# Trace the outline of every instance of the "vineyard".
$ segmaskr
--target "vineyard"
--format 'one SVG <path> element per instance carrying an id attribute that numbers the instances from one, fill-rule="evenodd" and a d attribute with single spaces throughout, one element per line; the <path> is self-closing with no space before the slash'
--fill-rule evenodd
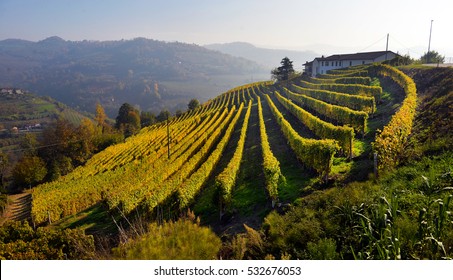
<path id="1" fill-rule="evenodd" d="M 416 90 L 413 81 L 397 69 L 384 65 L 374 65 L 334 71 L 316 78 L 301 76 L 284 83 L 260 82 L 237 87 L 222 94 L 194 110 L 142 130 L 122 143 L 108 148 L 94 156 L 84 165 L 56 181 L 38 186 L 32 193 L 32 218 L 35 224 L 52 223 L 68 216 L 74 215 L 96 205 L 103 205 L 107 210 L 127 215 L 135 212 L 146 213 L 157 213 L 162 207 L 174 212 L 181 212 L 188 208 L 197 209 L 210 208 L 214 217 L 243 206 L 250 213 L 264 208 L 270 210 L 281 202 L 291 202 L 303 192 L 305 187 L 316 183 L 321 184 L 347 176 L 348 167 L 363 159 L 372 163 L 372 152 L 378 153 L 378 170 L 392 167 L 397 161 L 403 146 L 410 132 L 415 110 Z M 383 91 L 379 80 L 385 77 L 389 78 L 404 91 L 403 103 L 395 109 L 389 122 L 382 123 L 382 118 L 377 118 L 383 101 Z"/>

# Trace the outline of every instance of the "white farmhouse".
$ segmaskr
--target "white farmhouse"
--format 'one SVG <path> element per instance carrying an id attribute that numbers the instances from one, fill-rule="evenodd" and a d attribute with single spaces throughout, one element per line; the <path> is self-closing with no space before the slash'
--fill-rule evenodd
<path id="1" fill-rule="evenodd" d="M 307 62 L 304 64 L 305 68 L 305 73 L 310 76 L 314 77 L 319 74 L 324 74 L 330 70 L 344 68 L 352 66 L 367 64 L 389 60 L 394 58 L 399 55 L 391 51 L 378 51 L 374 52 L 369 52 L 350 54 L 338 54 L 325 57 L 324 56 L 316 58 L 311 62 Z"/>

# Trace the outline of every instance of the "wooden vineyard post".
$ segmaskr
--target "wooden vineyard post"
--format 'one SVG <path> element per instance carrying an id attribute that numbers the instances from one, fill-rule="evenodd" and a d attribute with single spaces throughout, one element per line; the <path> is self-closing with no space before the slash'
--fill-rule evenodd
<path id="1" fill-rule="evenodd" d="M 374 173 L 376 180 L 378 177 L 378 153 L 376 152 L 374 152 Z"/>
<path id="2" fill-rule="evenodd" d="M 51 212 L 47 211 L 48 216 L 48 220 L 49 226 L 51 223 L 51 218 L 50 213 Z"/>
<path id="3" fill-rule="evenodd" d="M 170 150 L 170 137 L 169 122 L 169 118 L 167 114 L 167 138 L 168 154 L 168 158 L 169 160 L 171 155 Z"/>
<path id="4" fill-rule="evenodd" d="M 349 155 L 349 159 L 352 160 L 353 156 L 353 139 L 351 136 L 350 140 L 350 144 Z"/>

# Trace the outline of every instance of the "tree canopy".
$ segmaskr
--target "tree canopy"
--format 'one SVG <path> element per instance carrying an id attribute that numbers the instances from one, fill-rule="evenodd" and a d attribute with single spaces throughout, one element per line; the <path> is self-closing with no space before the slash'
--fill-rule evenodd
<path id="1" fill-rule="evenodd" d="M 189 110 L 193 110 L 197 108 L 199 105 L 200 107 L 200 102 L 196 99 L 191 99 L 189 103 L 188 104 L 188 108 Z"/>
<path id="2" fill-rule="evenodd" d="M 79 228 L 75 229 L 67 229 L 61 230 L 50 228 L 39 228 L 35 230 L 25 221 L 7 221 L 0 229 L 0 259 L 17 260 L 63 260 L 67 259 L 80 260 L 87 260 L 95 258 L 95 245 L 93 236 L 85 235 L 84 230 Z"/>
<path id="3" fill-rule="evenodd" d="M 155 122 L 156 124 L 156 117 L 152 112 L 148 112 L 142 111 L 140 115 L 141 127 L 145 127 L 153 125 Z"/>
<path id="4" fill-rule="evenodd" d="M 1 151 L 0 152 L 0 191 L 2 191 L 3 185 L 3 181 L 6 171 L 5 173 L 7 166 L 8 168 L 9 161 L 8 156 Z"/>
<path id="5" fill-rule="evenodd" d="M 125 136 L 129 136 L 135 134 L 140 128 L 140 116 L 138 110 L 136 109 L 131 105 L 127 103 L 125 103 L 120 107 L 119 112 L 116 121 L 115 127 L 123 131 Z"/>
<path id="6" fill-rule="evenodd" d="M 292 64 L 293 62 L 288 57 L 284 57 L 280 63 L 282 65 L 279 67 L 275 68 L 271 71 L 272 77 L 272 78 L 278 80 L 276 81 L 281 81 L 288 80 L 291 75 L 295 72 Z"/>
<path id="7" fill-rule="evenodd" d="M 160 122 L 164 121 L 171 117 L 171 113 L 167 110 L 162 110 L 156 118 L 157 121 Z"/>
<path id="8" fill-rule="evenodd" d="M 96 106 L 96 112 L 95 119 L 97 123 L 97 125 L 104 128 L 106 126 L 106 122 L 107 116 L 104 109 L 101 104 L 97 103 Z"/>
<path id="9" fill-rule="evenodd" d="M 434 51 L 430 51 L 423 54 L 420 59 L 422 63 L 444 63 L 445 59 L 445 56 L 441 56 L 438 52 L 433 50 Z"/>
<path id="10" fill-rule="evenodd" d="M 13 175 L 14 181 L 18 186 L 25 187 L 31 187 L 41 182 L 45 178 L 47 171 L 45 163 L 40 157 L 34 156 L 26 156 L 20 160 L 15 166 L 13 170 Z"/>

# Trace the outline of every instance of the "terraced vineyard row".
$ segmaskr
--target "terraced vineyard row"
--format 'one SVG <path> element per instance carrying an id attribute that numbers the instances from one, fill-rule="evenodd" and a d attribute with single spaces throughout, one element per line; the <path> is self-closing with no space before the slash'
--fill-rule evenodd
<path id="1" fill-rule="evenodd" d="M 343 106 L 333 105 L 323 101 L 304 95 L 296 94 L 285 88 L 283 88 L 288 98 L 295 101 L 300 105 L 308 108 L 315 111 L 320 114 L 341 124 L 347 124 L 353 127 L 356 132 L 365 133 L 366 129 L 368 114 L 363 111 L 358 111 L 352 110 L 347 107 Z"/>
<path id="2" fill-rule="evenodd" d="M 394 69 L 381 66 L 346 70 L 338 70 L 318 78 L 303 77 L 283 86 L 269 82 L 254 83 L 235 88 L 218 96 L 196 109 L 162 123 L 144 129 L 138 134 L 127 139 L 125 143 L 113 146 L 96 155 L 83 166 L 59 180 L 39 186 L 33 192 L 32 212 L 33 220 L 38 224 L 55 221 L 83 210 L 102 202 L 112 210 L 118 209 L 127 214 L 138 208 L 150 212 L 154 211 L 158 206 L 169 202 L 176 209 L 183 209 L 192 205 L 203 188 L 213 188 L 220 194 L 216 201 L 224 206 L 234 200 L 238 175 L 243 167 L 245 150 L 250 137 L 245 137 L 251 127 L 259 127 L 259 135 L 252 135 L 260 145 L 262 170 L 249 170 L 249 177 L 262 174 L 265 179 L 262 186 L 273 205 L 279 200 L 279 193 L 287 187 L 279 159 L 274 155 L 275 143 L 267 132 L 265 120 L 272 118 L 278 124 L 281 137 L 285 138 L 294 155 L 307 169 L 313 172 L 312 176 L 327 179 L 334 163 L 334 158 L 348 157 L 353 159 L 354 136 L 354 131 L 363 135 L 368 132 L 367 123 L 379 104 L 382 88 L 371 85 L 371 76 L 391 75 L 404 87 L 408 83 L 399 73 L 395 74 Z M 388 129 L 376 140 L 376 148 L 387 162 L 392 156 L 385 154 L 387 137 Z M 219 165 L 220 160 L 225 156 L 227 145 L 233 151 L 223 166 Z M 404 103 L 400 112 L 413 105 L 409 101 Z M 397 114 L 389 126 L 397 122 Z M 413 90 L 410 85 L 407 90 L 410 94 Z M 271 109 L 263 111 L 263 105 Z M 210 185 L 206 182 L 217 182 Z"/>
<path id="3" fill-rule="evenodd" d="M 242 158 L 246 136 L 247 129 L 252 105 L 252 100 L 250 99 L 245 119 L 242 126 L 239 140 L 235 151 L 233 157 L 227 166 L 216 178 L 216 187 L 219 188 L 221 195 L 221 204 L 227 204 L 231 202 L 232 190 L 233 189 L 240 166 Z"/>
<path id="4" fill-rule="evenodd" d="M 349 108 L 353 110 L 363 111 L 367 113 L 373 113 L 376 108 L 375 98 L 368 96 L 362 96 L 347 94 L 339 92 L 335 92 L 326 90 L 320 90 L 316 89 L 306 88 L 293 84 L 291 87 L 294 93 L 303 94 L 310 97 L 314 98 L 320 101 L 324 101 L 333 105 L 338 105 L 344 107 Z M 303 81 L 300 82 L 303 84 Z"/>
<path id="5" fill-rule="evenodd" d="M 268 193 L 274 204 L 278 197 L 278 188 L 285 184 L 285 179 L 280 169 L 280 164 L 278 160 L 274 155 L 271 149 L 266 130 L 261 102 L 261 98 L 257 95 L 258 112 L 260 132 L 261 143 L 263 158 L 263 170 L 265 178 L 265 182 Z"/>

